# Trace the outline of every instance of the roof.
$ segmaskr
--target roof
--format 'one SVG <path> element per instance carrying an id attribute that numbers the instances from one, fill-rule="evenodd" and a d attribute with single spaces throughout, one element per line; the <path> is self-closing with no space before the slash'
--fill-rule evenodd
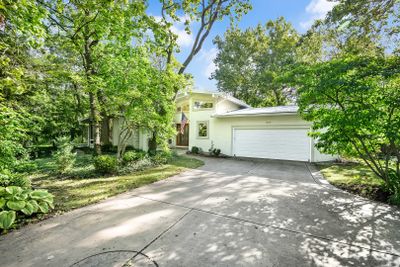
<path id="1" fill-rule="evenodd" d="M 220 114 L 214 114 L 213 117 L 223 118 L 226 117 L 237 117 L 252 116 L 273 115 L 286 115 L 297 114 L 298 110 L 298 106 L 292 105 L 288 106 L 277 106 L 273 107 L 257 108 L 247 108 L 233 111 Z"/>
<path id="2" fill-rule="evenodd" d="M 191 91 L 180 94 L 177 98 L 177 99 L 186 97 L 190 94 L 187 93 L 206 94 L 211 95 L 218 96 L 225 99 L 242 107 L 248 108 L 252 107 L 243 101 L 236 98 L 228 94 L 220 92 L 205 91 L 197 90 L 191 90 Z"/>

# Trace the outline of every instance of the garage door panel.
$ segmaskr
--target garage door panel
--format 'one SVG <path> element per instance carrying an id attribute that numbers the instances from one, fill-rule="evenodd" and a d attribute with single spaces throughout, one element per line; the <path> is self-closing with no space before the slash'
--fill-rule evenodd
<path id="1" fill-rule="evenodd" d="M 308 129 L 302 129 L 295 128 L 291 129 L 234 129 L 233 153 L 237 156 L 248 157 L 263 158 L 280 159 L 293 160 L 308 161 L 310 152 L 310 139 L 307 135 Z"/>

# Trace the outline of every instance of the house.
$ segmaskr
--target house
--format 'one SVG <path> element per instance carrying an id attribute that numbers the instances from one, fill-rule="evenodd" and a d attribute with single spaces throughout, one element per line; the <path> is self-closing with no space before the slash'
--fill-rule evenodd
<path id="1" fill-rule="evenodd" d="M 198 147 L 207 152 L 212 146 L 221 150 L 223 154 L 239 157 L 261 158 L 316 162 L 334 160 L 334 156 L 320 153 L 314 146 L 315 140 L 307 135 L 311 127 L 311 123 L 303 120 L 298 113 L 298 106 L 284 106 L 261 108 L 253 108 L 238 99 L 222 93 L 194 91 L 177 96 L 175 123 L 178 134 L 171 146 L 182 147 L 190 149 L 194 146 Z M 184 131 L 180 134 L 182 111 L 188 119 Z"/>
<path id="2" fill-rule="evenodd" d="M 176 102 L 176 111 L 174 122 L 177 132 L 176 138 L 170 139 L 170 146 L 189 150 L 195 146 L 207 152 L 211 147 L 220 149 L 223 154 L 238 157 L 261 158 L 310 162 L 315 162 L 333 160 L 337 157 L 320 153 L 314 146 L 316 141 L 307 135 L 312 124 L 303 120 L 298 113 L 298 107 L 294 105 L 262 108 L 253 108 L 242 101 L 229 95 L 218 92 L 192 91 L 178 95 Z M 147 150 L 148 146 L 148 135 L 139 128 L 130 139 L 128 144 L 140 149 Z M 114 119 L 111 125 L 110 134 L 110 141 L 113 145 L 117 145 L 120 126 L 123 119 Z M 183 129 L 181 123 L 185 117 Z"/>

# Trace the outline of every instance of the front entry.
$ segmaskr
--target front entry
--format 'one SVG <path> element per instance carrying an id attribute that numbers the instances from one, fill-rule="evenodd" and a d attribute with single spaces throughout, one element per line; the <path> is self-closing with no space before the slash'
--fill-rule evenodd
<path id="1" fill-rule="evenodd" d="M 189 144 L 189 126 L 187 123 L 184 128 L 184 132 L 182 135 L 181 130 L 181 124 L 176 124 L 176 128 L 178 133 L 176 137 L 176 146 L 188 146 Z"/>

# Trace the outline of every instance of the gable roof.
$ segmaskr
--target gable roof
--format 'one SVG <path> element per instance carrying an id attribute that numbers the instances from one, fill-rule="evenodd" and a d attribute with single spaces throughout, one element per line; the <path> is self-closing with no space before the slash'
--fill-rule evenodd
<path id="1" fill-rule="evenodd" d="M 298 110 L 298 106 L 292 105 L 288 106 L 277 106 L 273 107 L 257 108 L 247 108 L 233 111 L 220 114 L 214 114 L 213 117 L 221 118 L 228 117 L 238 117 L 253 116 L 274 115 L 290 115 L 297 114 Z"/>
<path id="2" fill-rule="evenodd" d="M 209 95 L 218 96 L 227 100 L 242 107 L 246 108 L 250 108 L 251 106 L 245 103 L 245 102 L 230 95 L 225 93 L 219 92 L 204 91 L 198 90 L 191 90 L 191 91 L 180 93 L 177 98 L 177 100 L 182 99 L 189 96 L 189 94 L 193 93 L 196 94 L 204 94 Z"/>

